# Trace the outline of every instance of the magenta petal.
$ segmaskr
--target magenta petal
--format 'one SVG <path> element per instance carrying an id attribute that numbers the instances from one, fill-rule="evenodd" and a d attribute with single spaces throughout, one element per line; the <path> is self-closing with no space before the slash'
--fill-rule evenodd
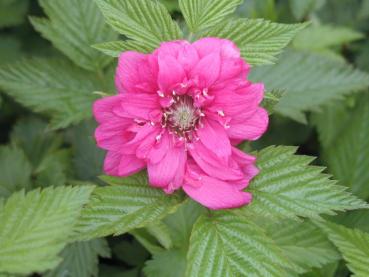
<path id="1" fill-rule="evenodd" d="M 258 108 L 254 114 L 250 117 L 239 122 L 230 122 L 230 127 L 227 131 L 228 136 L 233 139 L 250 140 L 255 140 L 259 138 L 267 129 L 269 120 L 267 112 L 262 108 Z"/>
<path id="2" fill-rule="evenodd" d="M 193 45 L 197 50 L 201 58 L 202 57 L 207 55 L 210 53 L 218 52 L 219 53 L 224 57 L 233 58 L 240 58 L 240 52 L 236 45 L 234 43 L 229 40 L 216 38 L 210 38 L 203 38 L 193 43 Z"/>
<path id="3" fill-rule="evenodd" d="M 95 118 L 98 123 L 102 123 L 111 120 L 115 119 L 117 117 L 113 111 L 115 107 L 120 107 L 123 100 L 122 96 L 118 95 L 114 96 L 111 96 L 96 100 L 93 105 L 93 113 Z"/>
<path id="4" fill-rule="evenodd" d="M 231 146 L 230 141 L 226 132 L 223 126 L 221 126 L 218 122 L 211 120 L 203 120 L 203 126 L 197 130 L 197 134 L 202 142 L 208 149 L 212 151 L 218 156 L 226 159 L 231 153 Z"/>
<path id="5" fill-rule="evenodd" d="M 186 76 L 183 68 L 174 57 L 168 55 L 164 56 L 159 55 L 158 59 L 159 67 L 159 72 L 158 81 L 160 89 L 162 92 L 171 93 L 171 90 L 177 85 L 181 83 L 182 83 Z"/>
<path id="6" fill-rule="evenodd" d="M 209 87 L 216 82 L 219 76 L 221 63 L 220 57 L 219 53 L 212 53 L 204 57 L 199 61 L 191 72 L 190 77 L 193 78 L 199 78 L 200 83 L 203 88 L 207 88 Z"/>
<path id="7" fill-rule="evenodd" d="M 185 151 L 183 146 L 179 147 L 174 147 L 176 146 L 171 145 L 162 160 L 156 164 L 148 163 L 147 167 L 148 169 L 149 181 L 152 186 L 159 187 L 167 187 L 174 179 L 177 173 L 177 171 L 180 166 L 180 161 L 179 157 L 184 153 L 180 153 Z"/>
<path id="8" fill-rule="evenodd" d="M 215 210 L 222 209 L 235 208 L 240 207 L 251 202 L 252 196 L 250 193 L 241 191 L 237 187 L 220 180 L 213 178 L 208 176 L 202 175 L 200 180 L 195 180 L 191 178 L 186 178 L 183 187 L 184 190 L 191 198 L 200 203 L 207 208 Z M 201 183 L 200 187 L 198 183 Z"/>

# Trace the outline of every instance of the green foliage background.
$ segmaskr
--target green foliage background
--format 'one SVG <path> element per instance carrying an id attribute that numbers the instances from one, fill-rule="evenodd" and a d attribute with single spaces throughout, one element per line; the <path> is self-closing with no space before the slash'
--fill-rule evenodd
<path id="1" fill-rule="evenodd" d="M 189 0 L 0 0 L 0 276 L 121 277 L 295 276 L 318 277 L 369 276 L 369 95 L 369 0 Z M 145 172 L 124 179 L 101 176 L 104 153 L 96 147 L 93 137 L 94 123 L 91 113 L 91 103 L 102 95 L 115 93 L 113 79 L 118 53 L 127 50 L 150 52 L 163 41 L 185 38 L 193 40 L 207 36 L 213 36 L 231 39 L 238 45 L 244 58 L 253 66 L 250 79 L 266 83 L 267 94 L 263 103 L 271 115 L 271 123 L 268 131 L 260 141 L 242 144 L 242 150 L 256 153 L 260 172 L 247 189 L 255 196 L 252 204 L 239 209 L 214 212 L 200 206 L 179 192 L 170 197 L 149 186 Z"/>

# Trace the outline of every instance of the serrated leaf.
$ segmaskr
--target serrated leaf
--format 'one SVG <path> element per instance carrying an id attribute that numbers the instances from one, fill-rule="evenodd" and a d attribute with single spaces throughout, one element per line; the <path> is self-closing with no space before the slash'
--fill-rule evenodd
<path id="1" fill-rule="evenodd" d="M 175 194 L 170 196 L 158 189 L 151 188 L 148 183 L 146 173 L 140 173 L 138 174 L 124 178 L 118 178 L 106 176 L 101 177 L 103 181 L 114 186 L 97 188 L 92 195 L 91 200 L 82 213 L 78 226 L 78 230 L 82 238 L 90 238 L 104 236 L 112 234 L 118 235 L 129 231 L 152 223 L 162 218 L 166 215 L 176 210 L 182 199 L 181 195 Z"/>
<path id="2" fill-rule="evenodd" d="M 259 227 L 246 218 L 234 215 L 229 212 L 208 215 L 202 215 L 195 224 L 191 235 L 190 248 L 187 257 L 188 264 L 187 269 L 186 276 L 192 277 L 203 276 L 219 276 L 223 277 L 230 276 L 286 276 L 286 272 L 281 268 L 289 263 L 283 256 L 281 251 L 276 246 L 273 241 L 268 238 Z"/>
<path id="3" fill-rule="evenodd" d="M 324 232 L 322 231 L 310 221 L 301 222 L 288 220 L 283 222 L 271 223 L 267 221 L 264 224 L 267 235 L 283 250 L 285 256 L 299 267 L 298 272 L 301 273 L 305 272 L 314 267 L 319 268 L 325 265 L 336 261 L 340 259 L 340 255 L 328 239 Z"/>
<path id="4" fill-rule="evenodd" d="M 153 254 L 152 259 L 148 260 L 145 264 L 143 271 L 147 277 L 184 277 L 186 269 L 186 252 L 182 249 L 172 249 L 164 251 L 158 252 Z"/>
<path id="5" fill-rule="evenodd" d="M 309 165 L 314 158 L 307 156 L 295 155 L 296 147 L 280 146 L 270 146 L 260 151 L 257 155 L 257 166 L 261 172 L 252 180 L 247 190 L 253 194 L 253 200 L 251 204 L 242 208 L 246 213 L 255 213 L 264 216 L 276 219 L 285 218 L 296 219 L 299 217 L 320 218 L 320 214 L 326 214 L 333 215 L 338 211 L 350 210 L 364 208 L 369 208 L 368 204 L 345 191 L 346 187 L 335 185 L 336 181 L 330 179 L 329 175 L 321 173 L 325 168 Z"/>
<path id="6" fill-rule="evenodd" d="M 41 191 L 37 189 L 26 194 L 22 191 L 14 194 L 4 203 L 0 207 L 0 272 L 26 274 L 34 272 L 41 272 L 54 267 L 62 260 L 57 255 L 65 246 L 82 207 L 86 203 L 93 188 L 90 186 L 82 186 L 78 187 L 69 187 L 47 188 Z"/>
<path id="7" fill-rule="evenodd" d="M 93 45 L 94 48 L 102 52 L 107 55 L 114 57 L 119 57 L 120 54 L 125 51 L 129 51 L 132 50 L 144 53 L 148 53 L 151 49 L 147 47 L 139 42 L 132 40 L 126 40 L 124 41 L 114 41 L 97 44 Z"/>
<path id="8" fill-rule="evenodd" d="M 225 17 L 231 14 L 235 11 L 237 6 L 241 4 L 244 0 L 179 0 L 179 5 L 188 27 L 191 32 L 195 33 L 213 26 L 223 21 Z"/>
<path id="9" fill-rule="evenodd" d="M 276 106 L 282 97 L 284 93 L 284 91 L 277 90 L 273 90 L 273 91 L 265 93 L 262 103 L 262 106 L 267 110 L 269 115 L 273 113 Z"/>
<path id="10" fill-rule="evenodd" d="M 31 22 L 35 28 L 44 37 L 52 42 L 54 46 L 68 57 L 75 63 L 85 69 L 95 71 L 100 70 L 112 61 L 110 59 L 89 46 L 109 40 L 117 39 L 116 33 L 109 27 L 105 23 L 102 15 L 94 1 L 72 0 L 61 0 L 57 1 L 51 0 L 38 0 L 48 18 L 31 18 Z"/>
<path id="11" fill-rule="evenodd" d="M 159 1 L 143 0 L 96 0 L 107 21 L 115 30 L 131 39 L 141 43 L 143 47 L 153 50 L 159 46 L 161 42 L 179 39 L 181 36 L 181 32 L 177 24 L 173 21 L 165 7 Z"/>
<path id="12" fill-rule="evenodd" d="M 66 276 L 91 277 L 91 276 L 98 277 L 98 258 L 99 256 L 107 258 L 110 257 L 110 250 L 106 240 L 104 239 L 94 239 L 94 240 L 79 242 L 75 242 L 68 245 L 64 248 L 60 255 L 63 259 L 61 263 L 54 269 L 50 271 L 43 275 L 43 277 L 62 277 Z"/>
<path id="13" fill-rule="evenodd" d="M 309 27 L 297 34 L 293 42 L 293 46 L 298 49 L 309 50 L 317 50 L 331 47 L 338 46 L 363 38 L 363 34 L 357 31 L 344 27 L 335 27 L 328 25 L 318 25 Z"/>
<path id="14" fill-rule="evenodd" d="M 363 90 L 369 86 L 369 75 L 358 70 L 353 69 L 350 65 L 335 61 L 318 54 L 290 51 L 283 55 L 276 65 L 254 68 L 249 77 L 254 81 L 262 81 L 266 86 L 269 91 L 274 89 L 285 90 L 285 93 L 275 108 L 275 111 L 300 122 L 307 122 L 303 111 L 316 111 L 323 105 L 327 104 L 333 100 L 342 99 L 344 95 L 357 91 Z"/>
<path id="15" fill-rule="evenodd" d="M 230 39 L 240 48 L 242 57 L 251 65 L 270 64 L 274 63 L 277 59 L 276 56 L 281 53 L 282 49 L 287 46 L 294 36 L 301 30 L 307 26 L 307 23 L 299 24 L 285 24 L 275 23 L 261 19 L 237 19 L 218 24 L 218 25 L 202 34 L 201 37 L 216 37 Z"/>
<path id="16" fill-rule="evenodd" d="M 323 156 L 328 166 L 329 170 L 340 183 L 349 187 L 353 193 L 364 199 L 369 198 L 369 192 L 368 188 L 369 180 L 369 119 L 369 96 L 361 96 L 363 97 L 357 98 L 358 102 L 356 106 L 351 109 L 351 111 L 346 109 L 344 113 L 346 120 L 343 120 L 337 113 L 336 118 L 335 125 L 331 125 L 331 129 L 342 130 L 334 138 L 332 142 L 324 145 L 323 152 Z M 326 119 L 324 114 L 320 115 L 321 122 L 317 123 L 325 126 L 328 122 L 324 123 Z M 321 128 L 320 128 L 321 132 L 327 132 Z"/>
<path id="17" fill-rule="evenodd" d="M 62 60 L 54 60 L 38 58 L 36 59 L 24 60 L 13 64 L 4 66 L 0 68 L 0 85 L 8 95 L 12 97 L 18 102 L 36 112 L 47 113 L 53 118 L 53 128 L 61 128 L 78 122 L 83 119 L 91 117 L 91 108 L 92 102 L 98 97 L 91 93 L 99 88 L 95 77 Z"/>
<path id="18" fill-rule="evenodd" d="M 327 223 L 321 226 L 325 229 L 330 240 L 337 246 L 346 262 L 348 263 L 347 265 L 353 274 L 352 276 L 361 277 L 365 277 L 369 276 L 369 234 L 355 229 L 351 229 L 338 225 L 331 223 Z"/>
<path id="19" fill-rule="evenodd" d="M 17 147 L 7 146 L 1 146 L 0 149 L 0 197 L 8 197 L 14 192 L 21 189 L 28 189 L 31 184 L 31 176 L 32 170 L 31 165 L 29 161 L 24 153 L 21 149 Z"/>

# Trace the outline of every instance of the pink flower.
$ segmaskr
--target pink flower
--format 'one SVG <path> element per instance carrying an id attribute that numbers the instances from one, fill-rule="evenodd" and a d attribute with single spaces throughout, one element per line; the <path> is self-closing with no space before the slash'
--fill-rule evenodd
<path id="1" fill-rule="evenodd" d="M 237 149 L 235 145 L 245 140 L 256 140 L 265 132 L 268 124 L 268 113 L 259 106 L 263 98 L 264 86 L 260 83 L 254 84 L 246 79 L 250 67 L 240 56 L 240 51 L 232 41 L 214 38 L 205 38 L 192 43 L 185 41 L 165 42 L 151 54 L 144 54 L 132 51 L 123 52 L 120 56 L 115 80 L 119 95 L 104 98 L 96 101 L 93 108 L 95 117 L 99 125 L 95 133 L 98 146 L 108 151 L 105 159 L 104 170 L 107 174 L 117 176 L 129 176 L 147 167 L 150 185 L 162 189 L 167 193 L 171 193 L 181 187 L 194 200 L 211 209 L 219 209 L 239 207 L 250 202 L 252 198 L 251 194 L 243 191 L 258 171 L 254 164 L 255 158 Z"/>

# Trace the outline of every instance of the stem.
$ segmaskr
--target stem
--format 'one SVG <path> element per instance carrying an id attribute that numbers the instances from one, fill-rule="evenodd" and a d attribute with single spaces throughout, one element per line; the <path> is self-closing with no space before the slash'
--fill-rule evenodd
<path id="1" fill-rule="evenodd" d="M 193 36 L 194 34 L 191 32 L 190 32 L 187 39 L 189 42 L 192 42 Z"/>

